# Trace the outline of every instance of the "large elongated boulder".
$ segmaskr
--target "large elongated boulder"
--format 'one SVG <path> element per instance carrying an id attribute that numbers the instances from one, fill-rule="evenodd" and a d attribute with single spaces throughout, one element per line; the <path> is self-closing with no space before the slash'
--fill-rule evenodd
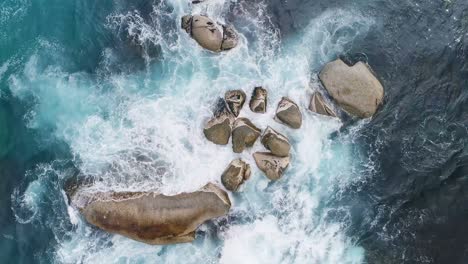
<path id="1" fill-rule="evenodd" d="M 262 131 L 254 125 L 249 119 L 245 118 L 239 118 L 234 122 L 234 126 L 232 132 L 232 137 L 233 151 L 236 153 L 241 153 L 247 147 L 252 147 L 255 142 L 260 135 Z"/>
<path id="2" fill-rule="evenodd" d="M 302 123 L 302 115 L 300 110 L 297 104 L 290 99 L 286 97 L 283 97 L 279 103 L 277 109 L 275 119 L 288 126 L 295 129 L 299 129 L 301 127 Z"/>
<path id="3" fill-rule="evenodd" d="M 267 128 L 262 136 L 261 142 L 265 147 L 266 148 L 271 151 L 271 153 L 277 156 L 284 157 L 288 156 L 291 148 L 289 141 L 285 136 L 276 131 L 270 127 L 267 127 Z"/>
<path id="4" fill-rule="evenodd" d="M 228 195 L 216 185 L 209 183 L 198 191 L 191 193 L 183 193 L 171 196 L 150 192 L 105 192 L 91 193 L 84 190 L 78 191 L 72 198 L 72 205 L 77 207 L 85 218 L 87 222 L 108 232 L 118 234 L 149 244 L 168 244 L 188 242 L 195 240 L 195 231 L 199 225 L 210 219 L 222 216 L 227 214 L 231 205 Z"/>
<path id="5" fill-rule="evenodd" d="M 333 117 L 337 117 L 337 116 L 333 110 L 325 101 L 322 95 L 318 92 L 314 92 L 311 98 L 309 109 L 310 110 L 321 115 L 324 115 Z"/>
<path id="6" fill-rule="evenodd" d="M 220 145 L 224 145 L 228 144 L 230 136 L 231 136 L 232 128 L 235 118 L 233 114 L 228 109 L 224 100 L 220 98 L 217 103 L 216 108 L 214 112 L 214 115 L 206 124 L 203 131 L 206 138 L 210 141 L 216 144 Z"/>
<path id="7" fill-rule="evenodd" d="M 249 105 L 251 111 L 258 113 L 265 113 L 267 108 L 267 90 L 262 87 L 255 87 L 253 92 L 251 98 Z"/>
<path id="8" fill-rule="evenodd" d="M 223 184 L 227 190 L 234 191 L 238 191 L 239 187 L 247 180 L 250 178 L 251 172 L 250 165 L 240 159 L 237 159 L 232 161 L 223 173 L 221 179 Z"/>
<path id="9" fill-rule="evenodd" d="M 230 90 L 225 93 L 225 100 L 230 110 L 234 115 L 236 117 L 238 116 L 245 102 L 246 96 L 245 92 L 241 90 Z"/>
<path id="10" fill-rule="evenodd" d="M 271 180 L 277 180 L 281 178 L 284 172 L 289 165 L 290 161 L 289 156 L 285 157 L 279 157 L 271 153 L 265 152 L 257 152 L 253 154 L 253 156 L 255 161 L 259 169 L 264 172 L 267 177 Z"/>
<path id="11" fill-rule="evenodd" d="M 206 49 L 211 51 L 218 52 L 228 50 L 233 48 L 237 46 L 238 40 L 238 35 L 232 26 L 220 25 L 208 17 L 203 15 L 187 15 L 182 17 L 181 22 L 181 26 L 186 32 L 190 34 L 193 39 L 201 46 Z"/>
<path id="12" fill-rule="evenodd" d="M 324 86 L 333 98 L 345 111 L 354 116 L 361 118 L 368 118 L 375 114 L 378 107 L 382 102 L 384 94 L 384 89 L 382 85 L 374 75 L 369 66 L 363 62 L 359 62 L 352 66 L 349 66 L 340 59 L 326 64 L 319 75 L 319 77 Z"/>

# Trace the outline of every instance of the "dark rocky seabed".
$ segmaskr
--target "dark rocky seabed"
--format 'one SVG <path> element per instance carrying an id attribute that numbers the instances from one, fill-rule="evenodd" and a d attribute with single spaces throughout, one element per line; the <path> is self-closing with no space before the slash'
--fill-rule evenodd
<path id="1" fill-rule="evenodd" d="M 358 172 L 368 176 L 365 181 L 349 185 L 326 203 L 347 207 L 352 214 L 341 214 L 339 210 L 332 216 L 350 224 L 346 234 L 357 239 L 359 245 L 366 249 L 366 263 L 468 263 L 468 104 L 468 2 L 459 0 L 445 1 L 369 1 L 327 1 L 271 0 L 267 4 L 273 23 L 279 28 L 282 36 L 299 34 L 311 19 L 331 8 L 353 8 L 376 20 L 365 38 L 355 40 L 344 48 L 348 54 L 363 53 L 385 86 L 385 102 L 376 116 L 361 128 L 356 139 L 357 144 L 365 146 L 358 155 L 364 157 Z M 67 143 L 52 141 L 45 130 L 37 131 L 25 127 L 23 116 L 31 105 L 12 96 L 8 89 L 7 76 L 24 64 L 26 55 L 31 53 L 28 43 L 39 37 L 59 41 L 66 47 L 64 52 L 72 61 L 66 64 L 69 71 L 83 71 L 92 73 L 99 63 L 99 55 L 105 46 L 120 47 L 119 40 L 107 34 L 100 24 L 113 9 L 114 1 L 75 1 L 71 4 L 45 0 L 31 3 L 26 17 L 21 20 L 0 20 L 0 65 L 14 57 L 17 65 L 0 76 L 1 97 L 0 102 L 0 179 L 0 258 L 2 263 L 46 263 L 50 261 L 53 246 L 57 239 L 50 229 L 51 224 L 44 224 L 40 219 L 51 219 L 42 214 L 36 222 L 21 224 L 15 219 L 12 201 L 16 189 L 24 189 L 34 176 L 26 173 L 39 163 L 67 159 L 70 154 Z M 63 204 L 54 202 L 61 198 L 52 193 L 43 205 L 54 214 L 61 210 L 66 211 Z M 142 0 L 124 5 L 144 11 L 150 9 L 151 3 Z M 141 62 L 130 54 L 125 58 L 128 64 L 137 69 Z M 22 4 L 7 0 L 0 4 L 2 11 L 10 5 L 14 8 Z M 67 216 L 58 214 L 56 224 L 64 223 L 59 219 Z M 240 0 L 239 4 L 249 6 L 252 2 Z M 74 167 L 67 163 L 59 165 Z M 51 188 L 60 188 L 51 183 Z"/>

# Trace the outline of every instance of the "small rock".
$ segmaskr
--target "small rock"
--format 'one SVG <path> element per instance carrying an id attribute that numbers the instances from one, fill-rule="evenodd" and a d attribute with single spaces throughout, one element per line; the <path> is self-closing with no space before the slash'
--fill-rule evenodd
<path id="1" fill-rule="evenodd" d="M 310 110 L 319 114 L 333 117 L 337 117 L 337 116 L 330 106 L 324 101 L 323 97 L 320 93 L 316 92 L 315 91 L 311 98 L 309 109 Z"/>
<path id="2" fill-rule="evenodd" d="M 250 103 L 249 105 L 252 112 L 260 113 L 264 113 L 266 112 L 267 104 L 267 90 L 262 87 L 255 87 L 251 97 Z"/>
<path id="3" fill-rule="evenodd" d="M 237 46 L 238 42 L 238 35 L 234 28 L 231 26 L 224 26 L 223 24 L 223 41 L 221 46 L 221 50 L 226 51 L 231 49 Z"/>
<path id="4" fill-rule="evenodd" d="M 276 117 L 275 119 L 288 126 L 295 129 L 299 129 L 301 127 L 302 123 L 302 115 L 297 104 L 295 103 L 290 99 L 286 97 L 283 97 L 281 101 L 279 102 L 278 107 L 276 113 Z"/>
<path id="5" fill-rule="evenodd" d="M 319 74 L 319 78 L 331 96 L 345 111 L 354 116 L 361 118 L 367 118 L 373 116 L 377 110 L 378 106 L 382 103 L 384 94 L 384 89 L 382 85 L 372 72 L 370 66 L 363 62 L 359 62 L 352 66 L 349 66 L 339 59 L 327 64 Z"/>
<path id="6" fill-rule="evenodd" d="M 238 116 L 245 102 L 246 96 L 246 94 L 241 90 L 230 90 L 232 91 L 227 91 L 225 94 L 225 100 L 230 110 L 234 115 L 236 117 Z"/>
<path id="7" fill-rule="evenodd" d="M 218 101 L 216 111 L 215 109 L 214 117 L 209 120 L 205 126 L 204 130 L 204 134 L 207 139 L 212 142 L 219 145 L 224 145 L 228 144 L 230 138 L 235 117 L 229 111 L 223 99 L 220 98 Z"/>
<path id="8" fill-rule="evenodd" d="M 267 127 L 267 128 L 264 133 L 261 141 L 262 143 L 265 147 L 266 148 L 271 151 L 271 153 L 277 156 L 284 157 L 288 156 L 291 148 L 289 141 L 285 136 L 272 129 L 271 127 Z"/>
<path id="9" fill-rule="evenodd" d="M 247 147 L 252 147 L 255 142 L 260 135 L 262 131 L 256 127 L 249 119 L 245 118 L 239 118 L 235 120 L 232 132 L 232 137 L 233 151 L 236 153 L 240 153 Z"/>
<path id="10" fill-rule="evenodd" d="M 257 165 L 265 174 L 270 180 L 277 180 L 281 178 L 284 172 L 289 165 L 290 160 L 290 156 L 284 157 L 280 157 L 276 156 L 271 153 L 263 152 L 255 152 L 253 156 Z"/>
<path id="11" fill-rule="evenodd" d="M 243 183 L 250 178 L 251 172 L 250 165 L 240 159 L 236 159 L 231 162 L 227 168 L 223 173 L 221 178 L 222 182 L 226 189 L 231 191 L 236 192 Z"/>
<path id="12" fill-rule="evenodd" d="M 218 52 L 228 50 L 234 48 L 238 43 L 238 35 L 232 26 L 228 26 L 220 25 L 211 19 L 206 16 L 202 15 L 195 15 L 193 16 L 187 15 L 182 17 L 181 26 L 186 32 L 190 34 L 193 39 L 201 46 L 206 49 L 214 52 Z"/>

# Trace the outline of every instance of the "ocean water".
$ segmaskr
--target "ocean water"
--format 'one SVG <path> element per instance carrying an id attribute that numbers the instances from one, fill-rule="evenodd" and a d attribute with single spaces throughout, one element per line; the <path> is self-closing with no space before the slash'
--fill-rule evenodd
<path id="1" fill-rule="evenodd" d="M 5 263 L 351 263 L 465 263 L 468 241 L 463 224 L 468 219 L 465 192 L 467 169 L 467 51 L 468 4 L 461 1 L 401 3 L 397 1 L 249 1 L 210 0 L 196 6 L 184 0 L 150 1 L 110 1 L 4 0 L 0 5 L 0 172 L 0 255 Z M 82 177 L 91 180 L 94 188 L 105 191 L 156 191 L 168 194 L 197 190 L 208 182 L 220 183 L 220 175 L 230 161 L 239 156 L 252 165 L 253 174 L 240 193 L 230 194 L 233 205 L 228 216 L 211 221 L 200 228 L 193 243 L 167 246 L 149 246 L 118 235 L 111 235 L 88 225 L 69 204 L 63 188 L 69 178 Z M 259 143 L 242 154 L 233 154 L 230 146 L 216 146 L 205 139 L 202 130 L 218 97 L 231 89 L 242 89 L 249 95 L 257 85 L 264 85 L 269 90 L 269 103 L 266 115 L 253 114 L 246 105 L 241 113 L 263 129 L 269 125 L 289 137 L 293 145 L 291 166 L 280 181 L 272 183 L 254 166 L 252 153 L 263 149 Z M 316 75 L 325 63 L 344 54 L 351 57 L 358 53 L 371 64 L 386 88 L 385 103 L 373 120 L 345 121 L 319 116 L 307 111 L 310 95 L 321 87 Z M 240 45 L 229 52 L 214 54 L 201 49 L 180 27 L 180 18 L 187 13 L 206 14 L 219 21 L 233 24 L 240 35 Z M 289 96 L 301 106 L 304 118 L 301 130 L 292 130 L 273 121 L 276 105 L 282 96 Z"/>

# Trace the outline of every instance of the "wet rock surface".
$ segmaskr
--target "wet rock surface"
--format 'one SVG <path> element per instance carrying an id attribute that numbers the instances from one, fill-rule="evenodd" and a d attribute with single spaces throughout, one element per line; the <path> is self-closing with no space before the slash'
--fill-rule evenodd
<path id="1" fill-rule="evenodd" d="M 279 157 L 271 153 L 265 152 L 257 152 L 253 154 L 253 156 L 255 161 L 259 169 L 264 172 L 267 177 L 271 180 L 277 180 L 281 178 L 284 172 L 288 168 L 290 161 L 290 156 L 284 157 Z"/>
<path id="2" fill-rule="evenodd" d="M 219 145 L 224 145 L 228 144 L 230 138 L 235 117 L 233 115 L 228 109 L 224 100 L 220 98 L 217 103 L 216 108 L 214 112 L 214 116 L 207 122 L 204 128 L 204 134 L 207 139 L 212 142 Z"/>
<path id="3" fill-rule="evenodd" d="M 181 27 L 202 47 L 213 52 L 217 52 L 229 50 L 237 46 L 238 42 L 238 35 L 234 28 L 231 26 L 220 25 L 209 17 L 202 15 L 184 15 L 181 20 Z"/>
<path id="4" fill-rule="evenodd" d="M 369 65 L 360 61 L 352 66 L 349 66 L 339 59 L 325 65 L 319 75 L 320 80 L 329 93 L 342 109 L 354 116 L 361 118 L 367 118 L 373 116 L 382 102 L 384 94 L 384 89 L 381 83 L 375 76 Z"/>
<path id="5" fill-rule="evenodd" d="M 277 108 L 276 115 L 275 119 L 280 122 L 294 129 L 299 129 L 302 125 L 302 115 L 300 110 L 297 104 L 290 99 L 286 97 L 283 97 L 279 103 Z"/>
<path id="6" fill-rule="evenodd" d="M 260 135 L 262 131 L 254 125 L 249 119 L 245 118 L 238 118 L 234 123 L 232 133 L 232 137 L 233 151 L 236 153 L 241 153 L 244 149 L 248 147 L 252 147 L 255 142 Z"/>
<path id="7" fill-rule="evenodd" d="M 89 193 L 84 190 L 78 191 L 72 198 L 72 205 L 78 208 L 87 222 L 108 232 L 115 233 L 149 244 L 169 244 L 189 242 L 195 240 L 195 231 L 199 225 L 210 219 L 226 215 L 231 207 L 231 203 L 226 192 L 210 182 L 198 191 L 191 193 L 183 193 L 171 196 L 150 192 L 107 192 Z"/>
<path id="8" fill-rule="evenodd" d="M 267 108 L 267 94 L 268 96 L 267 90 L 262 87 L 255 87 L 250 100 L 249 106 L 252 112 L 261 113 L 265 113 Z"/>
<path id="9" fill-rule="evenodd" d="M 333 117 L 337 117 L 336 113 L 333 111 L 332 107 L 327 104 L 324 99 L 322 95 L 318 92 L 314 92 L 312 96 L 310 101 L 309 110 L 310 110 L 318 114 Z"/>
<path id="10" fill-rule="evenodd" d="M 245 102 L 246 98 L 246 93 L 241 90 L 230 90 L 225 93 L 225 100 L 229 109 L 236 118 L 239 114 Z"/>
<path id="11" fill-rule="evenodd" d="M 221 180 L 226 189 L 230 191 L 237 191 L 244 182 L 250 178 L 251 172 L 250 165 L 240 159 L 236 159 L 231 162 L 221 176 Z"/>
<path id="12" fill-rule="evenodd" d="M 289 141 L 285 136 L 274 130 L 270 127 L 267 127 L 267 128 L 263 134 L 262 137 L 261 141 L 265 148 L 271 151 L 271 153 L 277 156 L 284 157 L 288 156 L 290 152 L 290 148 L 291 148 Z"/>

